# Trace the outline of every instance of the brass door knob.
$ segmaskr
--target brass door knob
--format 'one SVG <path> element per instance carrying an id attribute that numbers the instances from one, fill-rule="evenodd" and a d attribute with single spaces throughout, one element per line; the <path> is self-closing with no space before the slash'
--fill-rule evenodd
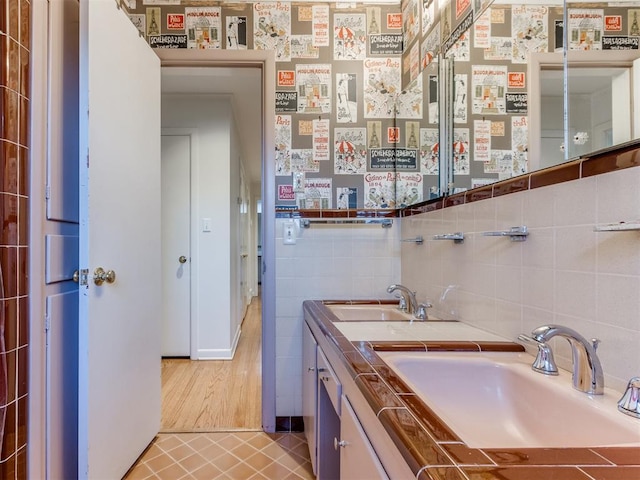
<path id="1" fill-rule="evenodd" d="M 184 256 L 180 256 L 178 262 L 179 260 L 179 263 L 183 264 L 187 262 L 187 257 L 183 255 Z"/>
<path id="2" fill-rule="evenodd" d="M 110 284 L 114 283 L 116 278 L 116 273 L 112 270 L 105 271 L 102 267 L 98 267 L 94 272 L 94 285 L 101 286 L 105 281 Z"/>

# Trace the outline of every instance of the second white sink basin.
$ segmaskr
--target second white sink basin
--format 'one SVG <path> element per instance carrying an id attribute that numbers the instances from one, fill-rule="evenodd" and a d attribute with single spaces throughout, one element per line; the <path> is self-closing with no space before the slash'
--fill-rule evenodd
<path id="1" fill-rule="evenodd" d="M 616 410 L 620 393 L 605 389 L 605 395 L 590 396 L 572 389 L 571 373 L 561 370 L 559 377 L 546 376 L 531 370 L 532 356 L 523 353 L 491 352 L 429 352 L 425 353 L 377 352 L 390 368 L 471 448 L 499 448 L 528 447 L 532 448 L 618 446 L 640 446 L 640 420 L 625 415 Z"/>
<path id="2" fill-rule="evenodd" d="M 504 342 L 505 339 L 460 322 L 426 321 L 406 321 L 402 322 L 384 321 L 346 321 L 333 323 L 335 327 L 350 341 L 475 341 Z"/>
<path id="3" fill-rule="evenodd" d="M 354 305 L 342 304 L 330 304 L 326 306 L 341 320 L 346 321 L 409 321 L 413 320 L 413 316 L 398 309 L 397 305 L 386 304 L 376 305 L 372 305 L 358 304 Z"/>

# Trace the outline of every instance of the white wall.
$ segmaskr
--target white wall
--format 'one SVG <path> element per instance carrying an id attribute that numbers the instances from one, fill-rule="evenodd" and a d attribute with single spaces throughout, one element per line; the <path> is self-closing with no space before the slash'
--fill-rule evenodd
<path id="1" fill-rule="evenodd" d="M 237 289 L 232 288 L 234 277 L 231 260 L 235 250 L 235 231 L 233 227 L 232 212 L 237 212 L 237 205 L 234 197 L 237 193 L 236 180 L 232 180 L 236 167 L 232 168 L 231 155 L 238 155 L 238 147 L 233 145 L 232 124 L 233 112 L 228 98 L 219 96 L 183 95 L 162 95 L 162 128 L 197 128 L 197 150 L 192 168 L 196 170 L 191 176 L 197 180 L 192 186 L 193 209 L 198 220 L 192 227 L 196 248 L 191 254 L 196 273 L 192 285 L 196 292 L 195 311 L 191 313 L 197 318 L 197 358 L 228 358 L 232 355 L 239 321 L 235 316 L 235 306 L 231 300 Z M 202 232 L 202 218 L 211 218 L 212 232 Z"/>
<path id="2" fill-rule="evenodd" d="M 397 222 L 390 228 L 383 228 L 379 225 L 356 226 L 340 225 L 313 225 L 308 229 L 302 229 L 295 245 L 283 245 L 283 219 L 277 219 L 276 227 L 276 416 L 302 416 L 301 404 L 302 352 L 303 301 L 310 299 L 368 299 L 389 298 L 385 288 L 400 280 L 400 228 Z"/>
<path id="3" fill-rule="evenodd" d="M 230 292 L 231 310 L 229 338 L 230 344 L 234 351 L 239 338 L 241 325 L 244 312 L 244 302 L 242 298 L 241 277 L 241 259 L 242 249 L 241 214 L 239 201 L 242 201 L 241 180 L 242 160 L 238 134 L 231 116 L 230 125 L 230 143 L 229 174 L 230 188 L 228 202 L 230 225 Z"/>
<path id="4" fill-rule="evenodd" d="M 596 337 L 602 340 L 598 353 L 603 365 L 607 386 L 622 391 L 630 377 L 640 375 L 640 233 L 636 231 L 615 233 L 593 232 L 595 224 L 640 220 L 640 168 L 629 168 L 620 171 L 414 216 L 402 220 L 403 237 L 423 235 L 426 240 L 421 249 L 405 243 L 402 248 L 402 282 L 418 292 L 418 298 L 431 298 L 441 312 L 455 310 L 461 320 L 510 339 L 544 324 L 555 323 L 569 326 L 588 338 Z M 531 233 L 524 243 L 511 243 L 508 238 L 481 236 L 481 232 L 507 229 L 519 225 L 526 225 Z M 553 339 L 559 366 L 570 369 L 569 343 L 562 339 Z M 463 244 L 429 240 L 434 234 L 463 231 L 466 239 Z M 443 305 L 437 300 L 448 285 L 457 285 Z"/>

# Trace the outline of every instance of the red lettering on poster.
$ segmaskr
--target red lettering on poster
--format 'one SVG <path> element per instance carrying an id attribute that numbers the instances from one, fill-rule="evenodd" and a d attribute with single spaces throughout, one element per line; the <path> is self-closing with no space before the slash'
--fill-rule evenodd
<path id="1" fill-rule="evenodd" d="M 390 29 L 402 29 L 402 14 L 400 13 L 388 13 L 387 16 L 387 28 Z"/>
<path id="2" fill-rule="evenodd" d="M 278 188 L 278 200 L 295 200 L 295 194 L 293 189 L 293 185 L 279 185 Z"/>
<path id="3" fill-rule="evenodd" d="M 613 15 L 609 16 L 604 16 L 604 27 L 605 31 L 618 31 L 616 32 L 622 31 L 622 17 L 619 15 Z"/>
<path id="4" fill-rule="evenodd" d="M 399 143 L 400 138 L 400 134 L 399 127 L 388 127 L 388 131 L 387 133 L 388 139 L 388 143 L 392 144 Z"/>
<path id="5" fill-rule="evenodd" d="M 525 72 L 508 72 L 508 88 L 525 88 Z"/>
<path id="6" fill-rule="evenodd" d="M 167 29 L 172 30 L 184 30 L 185 26 L 185 18 L 184 14 L 167 14 Z"/>
<path id="7" fill-rule="evenodd" d="M 295 71 L 286 71 L 278 70 L 278 86 L 284 87 L 285 86 L 295 86 Z"/>
<path id="8" fill-rule="evenodd" d="M 471 0 L 456 0 L 456 19 L 457 19 L 469 8 L 471 4 Z"/>

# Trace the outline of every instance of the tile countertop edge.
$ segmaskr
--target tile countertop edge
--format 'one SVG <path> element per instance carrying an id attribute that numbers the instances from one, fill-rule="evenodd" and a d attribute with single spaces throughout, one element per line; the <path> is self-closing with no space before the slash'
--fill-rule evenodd
<path id="1" fill-rule="evenodd" d="M 461 480 L 467 478 L 493 478 L 497 471 L 508 469 L 510 480 L 530 479 L 534 469 L 544 468 L 549 475 L 561 475 L 571 469 L 571 478 L 590 480 L 607 480 L 612 470 L 624 469 L 626 475 L 629 468 L 640 479 L 640 447 L 546 448 L 486 449 L 469 448 L 397 377 L 386 366 L 374 351 L 379 350 L 405 350 L 424 351 L 428 349 L 442 351 L 448 350 L 489 351 L 523 351 L 522 346 L 512 342 L 384 342 L 350 341 L 332 324 L 339 321 L 321 300 L 307 300 L 302 303 L 305 317 L 312 319 L 338 355 L 382 425 L 417 478 L 443 479 L 437 472 L 444 467 L 451 474 L 454 469 Z M 402 422 L 390 421 L 389 413 L 393 408 L 408 413 Z M 399 430 L 408 421 L 414 423 L 414 435 L 407 435 Z M 379 302 L 332 300 L 331 303 L 358 304 Z M 370 385 L 372 380 L 381 387 L 381 393 Z M 584 474 L 586 466 L 591 469 L 590 476 Z M 424 477 L 427 471 L 436 475 Z M 603 473 L 595 476 L 591 471 Z M 477 458 L 485 459 L 478 463 Z"/>

